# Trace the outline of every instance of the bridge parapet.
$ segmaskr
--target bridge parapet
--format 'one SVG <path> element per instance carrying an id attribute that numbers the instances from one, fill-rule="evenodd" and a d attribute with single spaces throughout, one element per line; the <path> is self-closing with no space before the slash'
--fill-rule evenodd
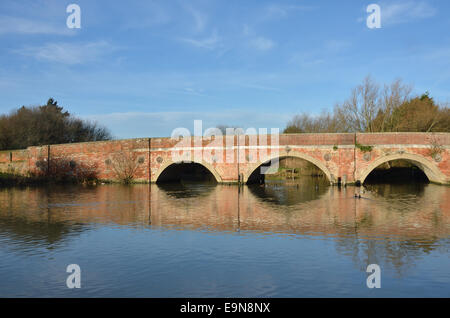
<path id="1" fill-rule="evenodd" d="M 280 145 L 317 146 L 335 146 L 355 145 L 355 134 L 351 133 L 325 133 L 321 134 L 280 134 Z"/>
<path id="2" fill-rule="evenodd" d="M 395 132 L 391 133 L 356 133 L 356 143 L 364 145 L 387 145 L 391 146 L 396 145 L 406 145 L 429 146 L 433 143 L 438 143 L 443 146 L 450 146 L 450 133 L 431 133 L 409 132 Z"/>
<path id="3" fill-rule="evenodd" d="M 114 160 L 121 156 L 133 163 L 134 167 L 133 175 L 135 180 L 145 182 L 156 182 L 162 171 L 178 161 L 172 156 L 176 151 L 189 153 L 186 160 L 196 162 L 206 167 L 215 177 L 218 182 L 238 182 L 240 174 L 244 182 L 262 164 L 277 157 L 297 157 L 309 161 L 322 169 L 331 182 L 335 183 L 340 180 L 347 183 L 362 182 L 373 169 L 387 161 L 404 159 L 416 165 L 423 170 L 430 180 L 437 183 L 450 184 L 450 133 L 346 133 L 326 134 L 281 134 L 275 142 L 271 135 L 248 136 L 188 137 L 176 140 L 171 138 L 144 138 L 33 147 L 23 150 L 0 152 L 0 172 L 5 172 L 6 168 L 14 166 L 19 174 L 38 172 L 44 162 L 59 160 L 65 158 L 75 165 L 95 167 L 98 178 L 108 180 L 117 180 L 118 176 L 114 168 Z"/>

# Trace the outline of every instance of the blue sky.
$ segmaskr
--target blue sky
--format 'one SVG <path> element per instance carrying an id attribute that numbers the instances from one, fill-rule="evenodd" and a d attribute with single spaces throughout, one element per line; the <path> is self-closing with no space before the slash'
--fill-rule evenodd
<path id="1" fill-rule="evenodd" d="M 193 130 L 193 119 L 202 119 L 204 128 L 220 124 L 260 128 L 285 127 L 287 120 L 295 114 L 306 112 L 317 114 L 349 96 L 350 90 L 369 74 L 381 83 L 389 83 L 398 77 L 413 85 L 417 94 L 427 91 L 440 102 L 450 102 L 450 1 L 403 0 L 383 1 L 274 1 L 252 0 L 202 1 L 180 0 L 150 1 L 34 0 L 30 1 L 2 0 L 0 6 L 0 113 L 5 113 L 22 105 L 38 105 L 53 97 L 73 114 L 105 124 L 117 138 L 169 136 L 175 127 L 184 127 Z M 371 2 L 381 6 L 381 29 L 369 29 L 366 25 L 366 8 Z M 81 29 L 68 29 L 66 7 L 73 2 L 81 7 Z"/>

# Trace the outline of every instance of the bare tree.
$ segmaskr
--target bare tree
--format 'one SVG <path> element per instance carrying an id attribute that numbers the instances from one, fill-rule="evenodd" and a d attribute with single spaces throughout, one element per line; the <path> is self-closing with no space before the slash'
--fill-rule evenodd
<path id="1" fill-rule="evenodd" d="M 383 89 L 368 75 L 362 83 L 353 89 L 349 98 L 340 104 L 336 104 L 332 113 L 324 111 L 320 116 L 314 116 L 306 114 L 296 115 L 288 123 L 284 133 L 297 133 L 344 132 L 388 132 L 407 131 L 430 132 L 450 132 L 450 110 L 448 105 L 439 105 L 426 93 L 420 96 L 411 97 L 412 86 L 404 84 L 398 79 L 388 85 L 384 85 Z"/>
<path id="2" fill-rule="evenodd" d="M 339 120 L 344 126 L 344 130 L 351 132 L 365 131 L 374 132 L 375 130 L 373 122 L 380 108 L 379 95 L 379 86 L 369 75 L 364 79 L 363 83 L 352 90 L 350 98 L 345 101 L 342 105 L 338 105 L 335 107 L 335 111 Z"/>
<path id="3" fill-rule="evenodd" d="M 397 78 L 393 83 L 389 85 L 385 85 L 382 94 L 382 105 L 380 108 L 382 109 L 379 127 L 378 131 L 382 132 L 387 131 L 392 131 L 392 127 L 394 126 L 394 115 L 395 110 L 410 99 L 410 95 L 412 91 L 412 86 L 403 84 L 401 80 Z"/>
<path id="4" fill-rule="evenodd" d="M 125 183 L 130 183 L 134 179 L 135 173 L 138 167 L 138 161 L 131 152 L 123 151 L 113 155 L 111 161 L 112 167 L 118 179 Z"/>
<path id="5" fill-rule="evenodd" d="M 286 133 L 317 133 L 334 132 L 338 132 L 340 128 L 335 116 L 327 111 L 323 111 L 320 115 L 315 116 L 304 113 L 300 115 L 296 115 L 292 120 L 288 122 L 287 126 L 284 131 Z"/>

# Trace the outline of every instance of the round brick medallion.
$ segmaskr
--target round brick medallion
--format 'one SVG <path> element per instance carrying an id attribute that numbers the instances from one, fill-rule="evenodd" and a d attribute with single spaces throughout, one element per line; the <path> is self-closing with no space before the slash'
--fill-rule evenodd
<path id="1" fill-rule="evenodd" d="M 441 162 L 442 160 L 442 156 L 439 154 L 435 154 L 433 157 L 433 159 L 437 162 Z"/>
<path id="2" fill-rule="evenodd" d="M 324 155 L 324 160 L 326 161 L 330 161 L 331 159 L 331 154 L 328 153 Z"/>
<path id="3" fill-rule="evenodd" d="M 160 157 L 157 157 L 156 161 L 161 164 L 163 162 L 163 158 L 159 156 Z"/>
<path id="4" fill-rule="evenodd" d="M 363 157 L 364 160 L 366 161 L 370 161 L 371 159 L 371 154 L 369 153 L 365 153 Z"/>

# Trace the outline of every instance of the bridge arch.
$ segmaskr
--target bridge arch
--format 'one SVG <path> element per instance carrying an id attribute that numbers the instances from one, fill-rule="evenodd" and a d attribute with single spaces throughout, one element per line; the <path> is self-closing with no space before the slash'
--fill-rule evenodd
<path id="1" fill-rule="evenodd" d="M 416 166 L 424 172 L 430 182 L 441 183 L 446 183 L 446 177 L 439 169 L 435 164 L 423 156 L 415 154 L 407 153 L 397 154 L 393 154 L 381 157 L 377 159 L 370 164 L 359 174 L 359 178 L 357 180 L 363 183 L 371 172 L 378 167 L 383 164 L 390 161 L 401 160 L 407 161 Z"/>
<path id="2" fill-rule="evenodd" d="M 173 165 L 185 163 L 186 164 L 196 164 L 200 165 L 213 175 L 217 183 L 221 183 L 222 182 L 222 178 L 213 166 L 207 162 L 194 160 L 189 161 L 185 161 L 175 162 L 171 160 L 169 160 L 163 164 L 159 167 L 158 171 L 155 176 L 154 181 L 155 182 L 157 182 L 161 175 L 165 170 Z"/>
<path id="3" fill-rule="evenodd" d="M 271 154 L 267 156 L 262 160 L 256 163 L 249 167 L 244 175 L 244 182 L 247 183 L 251 175 L 261 166 L 269 162 L 274 159 L 291 158 L 297 158 L 305 160 L 313 164 L 321 170 L 325 175 L 327 179 L 330 183 L 334 183 L 335 181 L 330 171 L 326 165 L 320 160 L 306 154 L 296 151 L 292 150 L 288 152 L 284 150 L 276 154 Z"/>

